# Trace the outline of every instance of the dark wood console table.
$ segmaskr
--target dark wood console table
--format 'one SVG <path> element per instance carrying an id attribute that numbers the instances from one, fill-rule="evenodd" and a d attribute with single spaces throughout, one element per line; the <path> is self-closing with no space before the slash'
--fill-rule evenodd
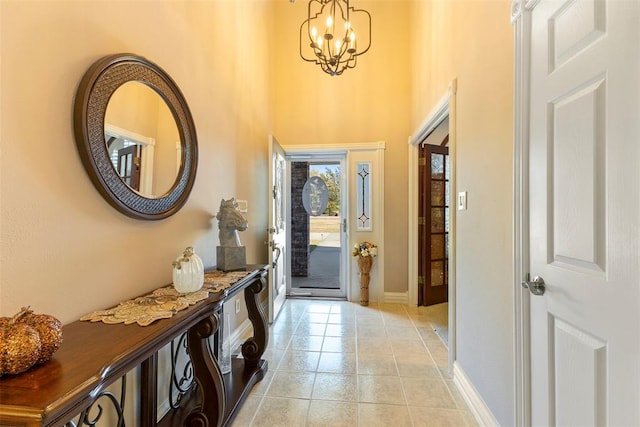
<path id="1" fill-rule="evenodd" d="M 158 425 L 156 418 L 157 408 L 157 351 L 182 334 L 187 333 L 187 344 L 197 386 L 184 400 L 180 410 L 169 413 L 159 425 L 186 426 L 224 426 L 230 424 L 252 387 L 263 378 L 267 370 L 267 362 L 261 358 L 268 343 L 268 329 L 265 316 L 259 304 L 258 295 L 266 286 L 267 267 L 262 265 L 247 266 L 250 273 L 219 294 L 211 294 L 209 298 L 175 314 L 172 318 L 159 320 L 148 326 L 95 323 L 76 321 L 63 327 L 64 342 L 52 360 L 19 375 L 0 378 L 0 426 L 62 426 L 93 404 L 106 387 L 118 380 L 135 367 L 141 365 L 141 386 L 139 391 L 140 419 L 139 425 L 145 427 Z M 243 359 L 234 359 L 231 374 L 222 375 L 207 343 L 208 338 L 215 335 L 219 328 L 222 305 L 226 300 L 242 291 L 255 334 L 242 345 Z"/>

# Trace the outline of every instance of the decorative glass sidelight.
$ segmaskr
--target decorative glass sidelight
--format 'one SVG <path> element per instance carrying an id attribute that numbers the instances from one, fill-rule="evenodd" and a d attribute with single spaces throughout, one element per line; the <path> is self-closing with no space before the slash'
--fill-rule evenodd
<path id="1" fill-rule="evenodd" d="M 357 201 L 356 206 L 356 226 L 359 231 L 372 231 L 371 204 L 371 193 L 370 189 L 371 175 L 371 162 L 361 162 L 357 164 L 356 171 L 357 175 L 356 194 Z"/>

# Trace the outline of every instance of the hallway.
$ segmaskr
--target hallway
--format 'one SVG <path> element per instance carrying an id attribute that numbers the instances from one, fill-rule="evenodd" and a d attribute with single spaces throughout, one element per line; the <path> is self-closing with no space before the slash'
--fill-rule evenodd
<path id="1" fill-rule="evenodd" d="M 257 426 L 282 427 L 309 426 L 359 426 L 363 427 L 388 426 L 473 426 L 477 425 L 455 385 L 446 372 L 447 362 L 447 350 L 433 328 L 441 310 L 431 307 L 409 307 L 397 304 L 386 304 L 363 307 L 353 303 L 339 301 L 293 300 L 289 299 L 285 304 L 278 318 L 270 330 L 269 346 L 264 356 L 269 362 L 269 370 L 264 380 L 257 384 L 233 424 L 234 427 Z"/>

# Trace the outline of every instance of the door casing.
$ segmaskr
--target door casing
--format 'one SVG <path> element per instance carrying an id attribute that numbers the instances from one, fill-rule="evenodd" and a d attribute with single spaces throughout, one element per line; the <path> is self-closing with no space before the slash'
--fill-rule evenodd
<path id="1" fill-rule="evenodd" d="M 454 196 L 457 192 L 456 181 L 456 106 L 457 80 L 453 79 L 450 83 L 447 92 L 443 95 L 430 113 L 409 138 L 408 142 L 409 158 L 408 191 L 409 206 L 408 229 L 408 236 L 415 236 L 409 239 L 408 248 L 408 282 L 409 305 L 417 307 L 418 299 L 418 163 L 419 159 L 418 146 L 434 129 L 448 117 L 449 121 L 449 150 L 451 174 L 450 179 L 450 200 L 457 200 Z M 448 371 L 451 376 L 456 359 L 456 217 L 456 209 L 450 208 L 450 215 L 448 277 L 449 282 L 448 297 Z"/>

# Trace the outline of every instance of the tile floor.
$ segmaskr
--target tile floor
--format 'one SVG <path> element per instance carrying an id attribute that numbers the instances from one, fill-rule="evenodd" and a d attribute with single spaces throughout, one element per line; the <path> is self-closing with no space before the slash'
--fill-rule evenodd
<path id="1" fill-rule="evenodd" d="M 287 300 L 279 316 L 270 329 L 269 345 L 263 357 L 269 361 L 269 370 L 264 379 L 256 385 L 234 422 L 233 427 L 257 426 L 282 427 L 311 426 L 359 426 L 363 427 L 390 426 L 476 426 L 476 422 L 447 372 L 447 350 L 441 339 L 434 331 L 432 320 L 441 310 L 422 307 L 416 308 L 398 304 L 386 304 L 363 307 L 357 304 L 339 301 L 299 300 Z"/>

